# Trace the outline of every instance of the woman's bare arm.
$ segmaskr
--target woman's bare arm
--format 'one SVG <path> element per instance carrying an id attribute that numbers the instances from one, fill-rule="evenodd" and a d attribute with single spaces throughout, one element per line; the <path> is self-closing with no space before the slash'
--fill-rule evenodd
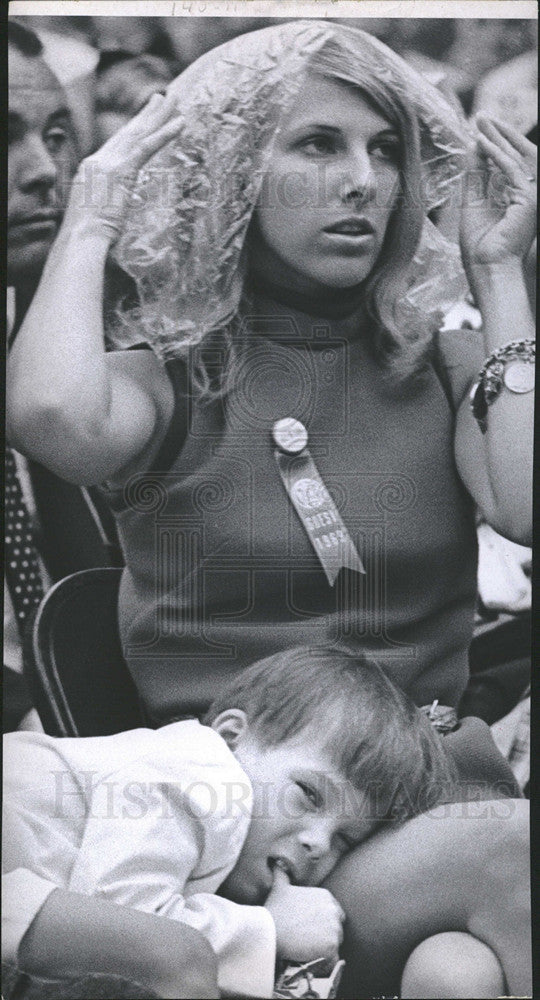
<path id="1" fill-rule="evenodd" d="M 482 316 L 485 356 L 513 340 L 535 339 L 535 330 L 524 275 L 524 264 L 536 230 L 536 148 L 508 126 L 480 119 L 479 145 L 482 153 L 497 169 L 489 173 L 484 191 L 480 192 L 471 184 L 465 189 L 462 217 L 462 250 L 469 281 Z M 533 435 L 534 393 L 517 394 L 504 388 L 488 411 L 487 432 L 483 435 L 471 412 L 468 396 L 462 402 L 457 419 L 455 448 L 456 460 L 462 478 L 486 519 L 496 530 L 518 542 L 529 545 L 532 523 Z M 485 167 L 479 159 L 476 166 L 478 179 Z"/>
<path id="2" fill-rule="evenodd" d="M 457 414 L 455 449 L 456 460 L 461 477 L 476 501 L 486 521 L 504 536 L 525 545 L 531 544 L 534 431 L 534 392 L 519 394 L 503 389 L 496 401 L 489 407 L 486 434 L 482 433 L 472 413 L 467 392 Z M 483 329 L 486 357 L 511 340 L 534 339 L 535 333 L 522 268 L 487 269 L 477 284 L 477 296 L 484 319 Z"/>
<path id="3" fill-rule="evenodd" d="M 105 261 L 111 244 L 120 230 L 129 198 L 130 185 L 147 159 L 178 132 L 178 119 L 170 100 L 157 94 L 141 113 L 91 157 L 83 161 L 75 178 L 65 219 L 48 259 L 40 283 L 8 358 L 7 401 L 8 435 L 13 445 L 72 482 L 90 483 L 114 477 L 150 446 L 172 408 L 172 391 L 162 365 L 149 351 L 118 355 L 105 354 L 102 312 Z"/>

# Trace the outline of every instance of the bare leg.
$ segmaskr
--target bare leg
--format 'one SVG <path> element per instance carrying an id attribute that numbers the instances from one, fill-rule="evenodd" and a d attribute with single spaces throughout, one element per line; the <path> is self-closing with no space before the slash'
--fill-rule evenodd
<path id="1" fill-rule="evenodd" d="M 396 994 L 408 957 L 423 940 L 447 931 L 465 931 L 487 944 L 500 960 L 510 995 L 531 996 L 531 965 L 529 892 L 528 803 L 524 800 L 499 799 L 494 801 L 447 804 L 376 836 L 347 856 L 325 882 L 347 913 L 344 956 L 347 962 L 344 996 Z"/>
<path id="2" fill-rule="evenodd" d="M 455 1000 L 463 998 L 488 998 L 492 1000 L 505 995 L 506 987 L 501 967 L 492 950 L 486 945 L 470 935 L 462 932 L 448 932 L 426 939 L 413 951 L 406 964 L 402 979 L 400 993 L 402 1000 L 423 1000 L 427 997 L 440 999 Z"/>

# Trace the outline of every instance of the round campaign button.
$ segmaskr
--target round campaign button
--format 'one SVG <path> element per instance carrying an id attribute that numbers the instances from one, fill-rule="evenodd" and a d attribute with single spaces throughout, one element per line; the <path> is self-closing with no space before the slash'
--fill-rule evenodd
<path id="1" fill-rule="evenodd" d="M 303 451 L 308 442 L 308 434 L 304 425 L 299 421 L 291 417 L 287 417 L 276 421 L 273 426 L 272 433 L 274 441 L 280 450 L 287 454 L 298 454 Z"/>
<path id="2" fill-rule="evenodd" d="M 504 385 L 511 391 L 517 393 L 526 393 L 534 389 L 535 381 L 535 366 L 533 364 L 519 360 L 515 360 L 506 365 L 504 375 Z"/>

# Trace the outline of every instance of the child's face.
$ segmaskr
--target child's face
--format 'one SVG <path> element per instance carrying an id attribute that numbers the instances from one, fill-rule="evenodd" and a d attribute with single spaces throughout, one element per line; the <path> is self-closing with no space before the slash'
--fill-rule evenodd
<path id="1" fill-rule="evenodd" d="M 254 805 L 249 832 L 237 863 L 223 885 L 224 892 L 238 903 L 263 904 L 270 890 L 273 878 L 272 870 L 277 858 L 284 864 L 293 883 L 299 885 L 315 885 L 321 882 L 349 848 L 365 839 L 374 827 L 364 796 L 332 765 L 327 751 L 321 747 L 317 732 L 311 729 L 293 741 L 273 747 L 265 747 L 254 737 L 248 733 L 233 751 L 253 785 Z"/>
<path id="2" fill-rule="evenodd" d="M 296 104 L 279 131 L 255 215 L 253 249 L 254 268 L 261 274 L 304 292 L 321 291 L 321 286 L 350 289 L 367 278 L 378 258 L 399 189 L 399 169 L 400 141 L 395 128 L 357 92 L 336 81 L 311 75 Z"/>

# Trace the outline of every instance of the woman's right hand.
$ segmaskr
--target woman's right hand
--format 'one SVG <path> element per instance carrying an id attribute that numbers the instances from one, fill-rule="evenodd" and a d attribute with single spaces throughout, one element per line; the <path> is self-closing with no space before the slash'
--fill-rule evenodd
<path id="1" fill-rule="evenodd" d="M 168 95 L 154 94 L 141 111 L 94 153 L 82 161 L 73 181 L 64 224 L 69 231 L 80 222 L 96 222 L 99 231 L 105 233 L 111 241 L 116 240 L 120 234 L 135 181 L 140 170 L 153 155 L 179 134 L 182 124 L 175 98 Z"/>
<path id="2" fill-rule="evenodd" d="M 152 351 L 105 351 L 103 321 L 103 290 L 106 261 L 110 246 L 123 229 L 135 179 L 150 158 L 179 134 L 183 124 L 174 96 L 154 96 L 145 108 L 93 155 L 83 161 L 76 176 L 63 225 L 49 253 L 41 279 L 10 352 L 7 400 L 9 437 L 12 445 L 68 481 L 82 485 L 117 479 L 118 474 L 142 468 L 163 435 L 173 414 L 173 388 L 164 367 Z"/>

